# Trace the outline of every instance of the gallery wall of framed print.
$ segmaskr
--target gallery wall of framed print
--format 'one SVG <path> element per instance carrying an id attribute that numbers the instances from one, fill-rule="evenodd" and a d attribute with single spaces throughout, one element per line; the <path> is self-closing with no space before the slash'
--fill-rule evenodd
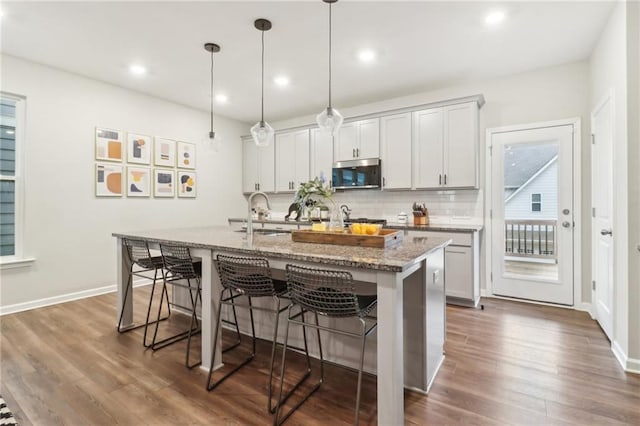
<path id="1" fill-rule="evenodd" d="M 178 197 L 191 198 L 195 198 L 196 196 L 197 181 L 195 172 L 187 171 L 178 171 L 177 186 L 178 193 Z"/>
<path id="2" fill-rule="evenodd" d="M 177 168 L 196 169 L 196 145 L 194 144 L 183 142 L 177 142 Z"/>
<path id="3" fill-rule="evenodd" d="M 105 163 L 96 163 L 95 188 L 95 195 L 98 197 L 122 197 L 122 176 L 123 168 L 121 165 Z"/>
<path id="4" fill-rule="evenodd" d="M 175 171 L 168 169 L 160 169 L 156 168 L 154 171 L 154 197 L 175 197 Z"/>
<path id="5" fill-rule="evenodd" d="M 176 163 L 176 145 L 175 141 L 156 137 L 154 147 L 154 163 L 156 166 L 175 167 Z"/>
<path id="6" fill-rule="evenodd" d="M 150 197 L 151 179 L 151 172 L 149 167 L 135 167 L 129 166 L 127 169 L 127 197 Z"/>
<path id="7" fill-rule="evenodd" d="M 96 127 L 95 140 L 95 159 L 102 161 L 114 161 L 121 162 L 123 158 L 122 153 L 124 135 L 122 131 Z"/>
<path id="8" fill-rule="evenodd" d="M 141 164 L 149 165 L 151 161 L 152 145 L 152 140 L 150 136 L 141 135 L 132 133 L 127 133 L 127 159 L 128 163 Z"/>

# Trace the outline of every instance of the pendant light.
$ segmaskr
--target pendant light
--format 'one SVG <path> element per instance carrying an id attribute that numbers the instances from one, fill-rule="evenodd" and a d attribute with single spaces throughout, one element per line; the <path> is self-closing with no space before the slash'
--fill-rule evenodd
<path id="1" fill-rule="evenodd" d="M 210 150 L 217 152 L 219 151 L 221 142 L 221 136 L 214 131 L 214 53 L 220 52 L 220 45 L 213 43 L 204 43 L 204 49 L 211 54 L 210 79 L 210 128 L 209 137 L 205 141 L 205 146 Z"/>
<path id="2" fill-rule="evenodd" d="M 331 78 L 332 48 L 331 38 L 332 34 L 332 16 L 331 9 L 332 3 L 338 2 L 335 0 L 324 0 L 322 1 L 329 4 L 329 62 L 328 60 L 329 67 L 329 90 L 328 107 L 316 116 L 316 121 L 321 130 L 325 132 L 330 133 L 335 136 L 338 132 L 344 120 L 341 114 L 337 110 L 332 107 Z"/>
<path id="3" fill-rule="evenodd" d="M 262 69 L 261 80 L 261 120 L 251 128 L 251 132 L 254 142 L 259 147 L 267 147 L 272 143 L 274 135 L 274 129 L 269 124 L 264 121 L 264 32 L 270 30 L 272 27 L 272 23 L 266 19 L 257 19 L 254 23 L 255 28 L 261 31 L 262 35 L 262 50 L 261 65 Z"/>

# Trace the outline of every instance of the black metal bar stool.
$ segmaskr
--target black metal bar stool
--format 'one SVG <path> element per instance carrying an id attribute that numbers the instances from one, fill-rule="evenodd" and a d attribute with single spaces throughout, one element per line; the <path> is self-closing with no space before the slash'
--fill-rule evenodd
<path id="1" fill-rule="evenodd" d="M 125 289 L 123 305 L 121 309 L 117 328 L 119 333 L 122 333 L 144 327 L 143 345 L 148 348 L 147 339 L 147 335 L 148 325 L 167 319 L 170 312 L 170 308 L 168 298 L 166 299 L 168 312 L 167 316 L 158 319 L 149 323 L 149 318 L 155 292 L 155 288 L 158 277 L 158 270 L 163 277 L 163 261 L 162 256 L 152 256 L 150 250 L 146 241 L 142 240 L 123 238 L 122 242 L 127 254 L 130 266 L 128 280 Z M 123 327 L 122 325 L 124 309 L 130 294 L 133 298 L 133 276 L 149 279 L 152 279 L 146 274 L 152 271 L 154 272 L 149 303 L 147 310 L 146 319 L 144 323 L 138 325 Z M 160 305 L 162 305 L 165 295 L 164 288 L 161 296 Z"/>
<path id="2" fill-rule="evenodd" d="M 269 375 L 268 408 L 271 413 L 275 412 L 275 407 L 272 402 L 273 396 L 272 382 L 278 330 L 279 318 L 280 314 L 289 308 L 289 302 L 285 307 L 281 307 L 281 298 L 286 296 L 287 289 L 286 282 L 272 278 L 271 271 L 268 261 L 264 258 L 246 257 L 237 257 L 222 255 L 218 255 L 214 261 L 222 286 L 216 318 L 213 349 L 210 369 L 207 382 L 207 389 L 211 391 L 232 375 L 254 359 L 256 352 L 256 338 L 253 311 L 261 311 L 271 313 L 275 316 Z M 232 307 L 236 327 L 237 339 L 231 346 L 222 349 L 223 354 L 237 347 L 240 343 L 240 332 L 237 324 L 236 307 L 248 308 L 250 314 L 252 337 L 252 352 L 246 359 L 219 378 L 212 382 L 212 378 L 214 374 L 214 360 L 218 341 L 218 337 L 221 321 L 221 313 L 223 304 Z M 311 369 L 305 333 L 305 352 L 307 357 L 308 371 L 284 398 L 285 401 L 309 375 Z M 255 298 L 264 298 L 269 297 L 273 299 L 274 308 L 256 306 L 251 302 Z M 246 295 L 249 305 L 239 305 L 237 299 Z"/>
<path id="3" fill-rule="evenodd" d="M 201 262 L 195 262 L 192 258 L 188 247 L 162 243 L 160 247 L 164 268 L 163 291 L 169 301 L 167 285 L 186 289 L 188 291 L 190 306 L 178 306 L 188 311 L 190 318 L 190 325 L 188 329 L 168 337 L 158 340 L 158 321 L 156 324 L 152 342 L 150 346 L 154 351 L 165 347 L 182 340 L 187 339 L 186 357 L 185 364 L 190 369 L 202 363 L 200 361 L 190 364 L 191 337 L 201 332 L 200 323 L 197 317 L 197 304 L 202 299 L 201 290 Z M 159 305 L 158 312 L 158 319 L 161 315 L 162 304 Z M 172 306 L 177 306 L 175 302 L 169 302 Z"/>
<path id="4" fill-rule="evenodd" d="M 314 393 L 319 389 L 324 380 L 324 364 L 320 334 L 320 330 L 358 338 L 362 340 L 355 409 L 355 425 L 359 423 L 359 411 L 362 375 L 366 337 L 374 331 L 377 326 L 377 319 L 368 316 L 377 304 L 377 295 L 359 295 L 355 294 L 352 275 L 348 272 L 310 268 L 294 265 L 286 265 L 286 272 L 289 297 L 292 302 L 289 309 L 282 360 L 279 395 L 283 393 L 286 353 L 290 324 L 296 324 L 316 329 L 317 334 L 320 359 L 320 379 L 306 395 L 290 410 L 279 419 L 280 412 L 284 401 L 278 403 L 274 417 L 274 425 L 280 425 Z M 319 325 L 318 315 L 334 318 L 357 318 L 360 322 L 362 327 L 360 333 L 356 333 Z M 306 312 L 313 314 L 315 320 L 315 324 L 305 321 Z M 366 318 L 375 319 L 374 323 L 367 328 Z M 293 309 L 296 305 L 302 309 L 299 313 L 293 314 Z"/>

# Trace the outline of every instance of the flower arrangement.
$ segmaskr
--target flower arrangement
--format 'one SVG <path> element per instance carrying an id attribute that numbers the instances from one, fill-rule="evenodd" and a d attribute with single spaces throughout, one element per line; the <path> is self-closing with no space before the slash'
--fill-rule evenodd
<path id="1" fill-rule="evenodd" d="M 328 200 L 333 203 L 332 197 L 333 193 L 331 189 L 327 183 L 325 175 L 321 171 L 320 176 L 301 184 L 295 195 L 294 203 L 298 205 L 300 209 L 313 206 L 320 207 L 327 207 L 323 200 Z"/>

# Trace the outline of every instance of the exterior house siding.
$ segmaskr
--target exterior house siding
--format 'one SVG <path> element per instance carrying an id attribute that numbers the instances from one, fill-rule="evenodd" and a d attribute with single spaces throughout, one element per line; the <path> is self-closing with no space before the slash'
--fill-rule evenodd
<path id="1" fill-rule="evenodd" d="M 529 182 L 521 187 L 518 192 L 513 194 L 505 202 L 505 220 L 521 219 L 534 220 L 553 220 L 557 219 L 558 206 L 557 191 L 557 159 L 537 176 Z M 536 193 L 541 194 L 542 203 L 540 212 L 535 212 L 531 211 L 531 194 Z"/>

